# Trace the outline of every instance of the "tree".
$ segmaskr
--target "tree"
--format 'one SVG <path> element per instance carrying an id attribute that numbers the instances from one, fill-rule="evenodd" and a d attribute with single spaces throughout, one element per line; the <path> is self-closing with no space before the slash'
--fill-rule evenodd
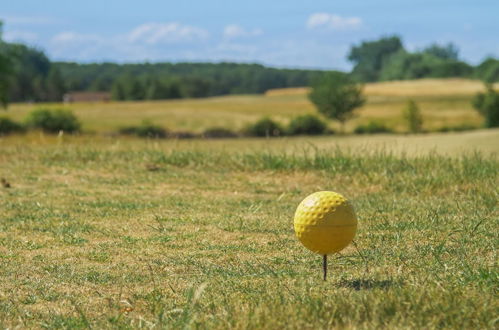
<path id="1" fill-rule="evenodd" d="M 52 66 L 45 81 L 46 95 L 47 101 L 62 101 L 64 93 L 66 92 L 64 81 L 58 69 Z"/>
<path id="2" fill-rule="evenodd" d="M 496 58 L 489 57 L 476 67 L 474 72 L 474 76 L 479 79 L 483 80 L 484 82 L 489 83 L 499 82 L 499 59 L 494 59 Z"/>
<path id="3" fill-rule="evenodd" d="M 7 79 L 9 87 L 7 95 L 10 101 L 37 101 L 46 100 L 46 94 L 45 81 L 51 69 L 51 64 L 49 60 L 43 52 L 34 48 L 19 44 L 2 42 L 0 45 L 0 54 L 7 54 L 9 58 L 10 75 Z"/>
<path id="4" fill-rule="evenodd" d="M 113 84 L 111 90 L 111 95 L 113 100 L 119 100 L 117 101 L 125 100 L 125 93 L 123 84 L 121 80 L 116 80 Z"/>
<path id="5" fill-rule="evenodd" d="M 343 73 L 337 72 L 331 72 L 323 76 L 315 82 L 309 95 L 309 98 L 316 107 L 318 111 L 327 117 L 339 121 L 341 125 L 342 132 L 344 132 L 344 126 L 345 122 L 354 116 L 354 110 L 365 103 L 365 99 L 362 94 L 362 86 L 354 82 L 351 77 Z"/>
<path id="6" fill-rule="evenodd" d="M 428 77 L 438 78 L 451 77 L 465 77 L 470 76 L 473 70 L 471 66 L 463 62 L 451 59 L 445 59 L 427 52 L 411 53 L 404 51 L 400 51 L 391 56 L 384 64 L 379 74 L 379 80 L 394 80 L 417 79 Z"/>
<path id="7" fill-rule="evenodd" d="M 407 104 L 403 111 L 403 116 L 406 121 L 408 125 L 409 131 L 412 133 L 418 133 L 422 131 L 422 128 L 423 120 L 421 112 L 418 106 L 414 100 L 408 100 Z"/>
<path id="8" fill-rule="evenodd" d="M 6 108 L 8 103 L 9 75 L 9 71 L 10 66 L 9 59 L 5 53 L 0 50 L 0 106 Z M 0 44 L 4 43 L 3 42 L 2 37 L 2 28 L 3 24 L 0 20 Z M 5 48 L 2 46 L 2 50 Z"/>
<path id="9" fill-rule="evenodd" d="M 458 50 L 457 46 L 452 43 L 450 43 L 444 46 L 439 45 L 435 43 L 434 43 L 423 50 L 423 53 L 426 53 L 445 60 L 452 60 L 457 61 L 458 59 L 459 50 Z"/>
<path id="10" fill-rule="evenodd" d="M 355 65 L 352 71 L 352 75 L 359 80 L 367 82 L 379 80 L 379 74 L 384 64 L 391 55 L 403 50 L 402 42 L 398 36 L 392 36 L 390 37 L 384 37 L 375 41 L 364 41 L 358 46 L 353 46 L 347 58 Z"/>
<path id="11" fill-rule="evenodd" d="M 499 93 L 494 90 L 492 84 L 486 84 L 486 93 L 479 93 L 473 98 L 472 103 L 474 107 L 485 119 L 485 126 L 490 128 L 495 127 L 499 127 Z"/>

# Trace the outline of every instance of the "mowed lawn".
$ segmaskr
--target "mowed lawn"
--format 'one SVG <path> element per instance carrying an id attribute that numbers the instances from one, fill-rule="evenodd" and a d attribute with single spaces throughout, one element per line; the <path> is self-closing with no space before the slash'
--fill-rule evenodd
<path id="1" fill-rule="evenodd" d="M 497 254 L 498 240 L 498 160 L 494 153 L 497 130 L 467 133 L 404 137 L 407 146 L 430 136 L 435 145 L 455 146 L 436 150 L 426 144 L 422 154 L 413 149 L 398 150 L 382 143 L 361 149 L 353 137 L 208 141 L 145 140 L 95 137 L 53 137 L 32 135 L 0 139 L 0 173 L 12 186 L 0 189 L 0 328 L 210 328 L 223 329 L 438 328 L 497 329 L 499 311 Z M 306 250 L 294 237 L 292 224 L 295 207 L 307 195 L 318 190 L 335 190 L 353 202 L 360 223 L 354 245 L 331 257 L 328 281 L 322 281 L 321 257 Z M 457 145 L 468 145 L 463 152 Z"/>
<path id="2" fill-rule="evenodd" d="M 192 100 L 180 100 L 145 102 L 82 103 L 66 105 L 58 104 L 35 105 L 31 104 L 13 104 L 5 115 L 17 120 L 23 120 L 30 111 L 39 106 L 70 108 L 82 121 L 84 130 L 92 132 L 113 132 L 122 127 L 139 124 L 144 119 L 172 130 L 199 132 L 215 127 L 222 127 L 239 130 L 263 117 L 268 116 L 284 124 L 288 123 L 291 118 L 304 114 L 317 112 L 306 96 L 307 90 L 302 88 L 270 91 L 265 95 L 226 96 Z M 382 121 L 395 131 L 403 132 L 407 130 L 402 118 L 402 111 L 408 99 L 413 99 L 418 103 L 424 118 L 424 129 L 431 131 L 447 127 L 465 126 L 478 127 L 482 125 L 482 119 L 471 105 L 471 98 L 478 92 L 484 90 L 483 84 L 479 81 L 460 79 L 423 79 L 425 80 L 391 82 L 368 84 L 364 88 L 368 103 L 357 111 L 358 116 L 347 123 L 346 130 L 351 131 L 360 124 L 364 124 L 372 120 Z M 331 122 L 331 128 L 338 129 L 337 123 Z"/>

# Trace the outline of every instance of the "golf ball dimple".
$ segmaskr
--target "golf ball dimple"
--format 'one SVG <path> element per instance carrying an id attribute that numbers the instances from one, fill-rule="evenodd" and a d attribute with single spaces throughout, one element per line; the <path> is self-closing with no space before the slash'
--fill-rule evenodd
<path id="1" fill-rule="evenodd" d="M 297 237 L 305 247 L 316 253 L 323 255 L 341 251 L 344 248 L 352 241 L 355 235 L 357 227 L 357 220 L 352 206 L 348 200 L 340 194 L 329 191 L 321 191 L 312 194 L 305 198 L 299 205 L 295 213 L 294 222 L 294 229 Z"/>

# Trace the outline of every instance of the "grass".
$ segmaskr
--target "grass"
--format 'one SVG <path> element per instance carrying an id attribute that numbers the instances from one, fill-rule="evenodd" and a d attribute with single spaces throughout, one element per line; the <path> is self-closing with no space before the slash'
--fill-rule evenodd
<path id="1" fill-rule="evenodd" d="M 5 178 L 12 187 L 0 189 L 0 328 L 218 328 L 222 329 L 439 328 L 497 328 L 499 311 L 497 249 L 499 240 L 497 203 L 499 134 L 497 130 L 417 135 L 340 136 L 263 139 L 177 140 L 141 139 L 101 135 L 53 136 L 34 132 L 25 135 L 0 137 L 0 178 Z M 284 123 L 296 115 L 315 112 L 302 91 L 274 91 L 265 96 L 233 96 L 196 100 L 71 105 L 87 131 L 105 132 L 140 123 L 144 118 L 173 130 L 201 131 L 212 126 L 238 128 L 267 115 Z M 428 130 L 481 124 L 481 120 L 468 103 L 480 86 L 477 82 L 457 80 L 426 80 L 415 82 L 393 82 L 365 86 L 369 101 L 349 128 L 377 119 L 402 132 L 401 111 L 409 95 L 417 101 L 423 112 Z M 304 249 L 294 236 L 292 222 L 295 208 L 304 197 L 317 190 L 335 190 L 347 196 L 355 205 L 360 225 L 354 244 L 330 258 L 329 281 L 322 281 L 321 258 Z M 6 115 L 21 120 L 34 106 L 13 104 Z"/>
<path id="2" fill-rule="evenodd" d="M 269 116 L 285 125 L 294 117 L 317 112 L 306 96 L 306 89 L 271 90 L 265 95 L 226 96 L 203 99 L 143 102 L 80 103 L 68 105 L 82 121 L 84 131 L 105 132 L 117 131 L 123 127 L 136 125 L 145 119 L 172 130 L 189 131 L 200 133 L 206 129 L 214 127 L 221 127 L 233 129 L 240 129 L 264 116 Z M 484 88 L 479 81 L 459 79 L 426 79 L 424 80 L 379 83 L 366 85 L 365 92 L 368 98 L 367 104 L 358 111 L 359 116 L 347 123 L 346 131 L 353 131 L 356 126 L 373 120 L 382 121 L 391 128 L 400 132 L 407 131 L 402 119 L 402 111 L 408 98 L 414 99 L 421 108 L 424 119 L 424 130 L 435 131 L 445 127 L 467 125 L 478 127 L 482 124 L 482 119 L 472 107 L 470 102 L 473 95 Z M 31 104 L 12 104 L 6 114 L 13 119 L 22 120 L 35 107 Z M 331 128 L 338 130 L 336 123 L 331 123 Z M 61 107 L 59 104 L 45 105 Z"/>
<path id="3" fill-rule="evenodd" d="M 0 189 L 0 328 L 220 328 L 224 329 L 429 328 L 496 328 L 499 309 L 497 298 L 498 159 L 492 154 L 458 150 L 448 156 L 433 152 L 405 154 L 381 146 L 358 152 L 333 146 L 354 138 L 336 138 L 216 141 L 164 141 L 91 137 L 52 137 L 32 135 L 0 139 L 0 173 L 13 187 Z M 338 190 L 354 202 L 360 225 L 354 244 L 330 259 L 329 280 L 322 282 L 320 257 L 304 249 L 294 237 L 292 226 L 293 210 L 306 195 L 317 190 Z M 451 134 L 452 139 L 465 144 L 480 135 L 489 141 L 498 131 Z M 450 135 L 432 135 L 436 144 Z"/>

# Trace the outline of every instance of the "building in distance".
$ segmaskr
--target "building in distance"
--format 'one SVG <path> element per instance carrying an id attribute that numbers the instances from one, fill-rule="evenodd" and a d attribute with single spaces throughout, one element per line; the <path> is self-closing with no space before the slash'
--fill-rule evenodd
<path id="1" fill-rule="evenodd" d="M 69 92 L 63 95 L 63 101 L 64 103 L 87 102 L 109 102 L 111 99 L 111 93 L 107 92 Z"/>

